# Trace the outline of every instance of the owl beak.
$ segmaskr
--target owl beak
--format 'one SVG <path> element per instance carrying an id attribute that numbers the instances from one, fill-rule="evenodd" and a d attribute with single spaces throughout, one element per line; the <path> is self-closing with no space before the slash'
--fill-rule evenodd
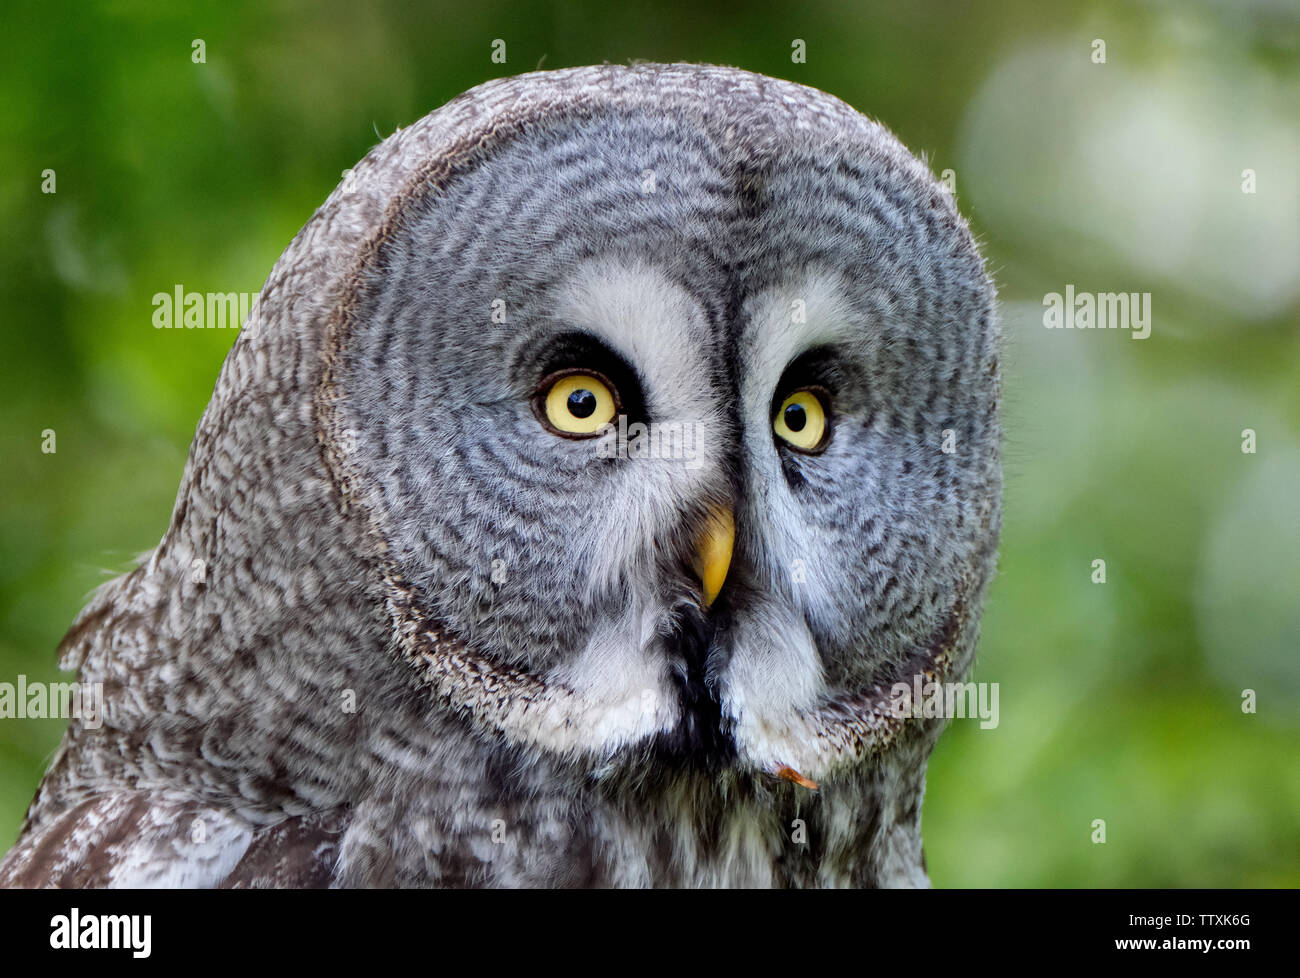
<path id="1" fill-rule="evenodd" d="M 731 506 L 718 506 L 710 512 L 705 529 L 697 540 L 695 558 L 692 565 L 702 584 L 705 608 L 711 606 L 719 593 L 727 576 L 732 556 L 735 536 L 734 515 Z"/>

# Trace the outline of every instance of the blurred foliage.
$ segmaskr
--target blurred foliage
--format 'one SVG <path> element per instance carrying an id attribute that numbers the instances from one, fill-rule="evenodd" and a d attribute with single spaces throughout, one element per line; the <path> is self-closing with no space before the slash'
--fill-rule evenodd
<path id="1" fill-rule="evenodd" d="M 0 681 L 58 678 L 52 650 L 90 590 L 156 544 L 166 526 L 190 439 L 234 332 L 153 329 L 150 299 L 158 291 L 256 291 L 282 249 L 341 177 L 379 139 L 490 76 L 636 58 L 727 63 L 824 88 L 886 124 L 937 171 L 954 169 L 959 202 L 985 246 L 1004 301 L 1007 470 L 1004 543 L 975 678 L 1001 683 L 999 727 L 957 720 L 933 758 L 924 820 L 929 867 L 936 886 L 1294 886 L 1300 884 L 1300 490 L 1300 180 L 1300 7 L 1295 2 L 1039 3 L 718 4 L 660 8 L 532 2 L 402 4 L 198 3 L 179 10 L 136 1 L 66 6 L 8 0 L 0 40 L 0 264 L 5 412 L 0 428 Z M 1043 330 L 1041 298 L 1071 283 L 1081 290 L 1152 292 L 1153 336 Z M 62 721 L 0 720 L 0 846 L 11 839 L 61 733 Z M 489 61 L 492 39 L 507 40 L 507 64 Z M 1257 430 L 1258 454 L 1241 453 L 1243 428 Z M 1258 691 L 1258 714 L 1240 710 L 1243 688 Z M 39 192 L 44 169 L 57 171 L 57 194 Z M 1241 193 L 1244 168 L 1257 170 L 1258 193 Z M 40 453 L 45 428 L 57 430 L 57 454 Z M 792 39 L 807 41 L 807 63 L 791 63 Z M 1107 584 L 1090 582 L 1095 558 L 1107 560 Z M 1107 63 L 1090 62 L 1093 39 L 1107 41 Z M 1096 818 L 1107 820 L 1107 844 L 1091 843 Z M 193 39 L 205 40 L 206 64 L 191 63 Z"/>

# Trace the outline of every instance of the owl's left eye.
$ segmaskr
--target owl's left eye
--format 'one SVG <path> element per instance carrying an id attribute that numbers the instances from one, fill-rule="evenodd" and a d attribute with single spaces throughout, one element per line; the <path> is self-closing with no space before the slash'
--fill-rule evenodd
<path id="1" fill-rule="evenodd" d="M 824 390 L 809 387 L 797 390 L 788 395 L 780 404 L 773 420 L 773 429 L 776 435 L 793 448 L 801 452 L 810 454 L 820 452 L 825 446 L 828 436 L 829 426 L 826 407 L 829 398 Z"/>
<path id="2" fill-rule="evenodd" d="M 593 371 L 576 369 L 561 371 L 550 375 L 541 382 L 534 403 L 535 411 L 546 427 L 554 433 L 565 437 L 578 438 L 591 437 L 597 434 L 603 426 L 613 421 L 620 409 L 619 397 L 611 381 Z"/>

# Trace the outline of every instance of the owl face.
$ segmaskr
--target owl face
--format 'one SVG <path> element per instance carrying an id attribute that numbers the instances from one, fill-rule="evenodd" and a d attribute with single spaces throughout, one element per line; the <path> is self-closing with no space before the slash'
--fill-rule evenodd
<path id="1" fill-rule="evenodd" d="M 634 767 L 666 754 L 693 764 L 829 779 L 886 745 L 904 722 L 884 713 L 894 683 L 961 673 L 968 667 L 999 525 L 998 347 L 989 280 L 951 199 L 889 135 L 837 103 L 830 124 L 801 125 L 776 93 L 753 93 L 728 112 L 656 100 L 650 80 L 638 99 L 556 100 L 476 134 L 392 197 L 383 229 L 352 275 L 333 342 L 325 408 L 338 441 L 333 457 L 381 536 L 386 595 L 410 659 L 471 726 L 595 771 Z"/>

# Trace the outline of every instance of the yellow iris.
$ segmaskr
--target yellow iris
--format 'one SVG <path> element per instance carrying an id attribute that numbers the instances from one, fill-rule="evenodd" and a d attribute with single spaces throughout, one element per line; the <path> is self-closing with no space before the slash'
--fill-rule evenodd
<path id="1" fill-rule="evenodd" d="M 590 374 L 574 373 L 559 378 L 551 387 L 545 396 L 544 407 L 547 420 L 559 432 L 577 435 L 595 434 L 602 426 L 614 420 L 616 413 L 616 403 L 613 393 L 604 381 Z"/>
<path id="2" fill-rule="evenodd" d="M 827 432 L 827 418 L 823 403 L 815 393 L 809 390 L 798 390 L 789 395 L 782 403 L 773 421 L 773 429 L 778 436 L 796 449 L 807 452 L 816 451 L 822 446 Z"/>

